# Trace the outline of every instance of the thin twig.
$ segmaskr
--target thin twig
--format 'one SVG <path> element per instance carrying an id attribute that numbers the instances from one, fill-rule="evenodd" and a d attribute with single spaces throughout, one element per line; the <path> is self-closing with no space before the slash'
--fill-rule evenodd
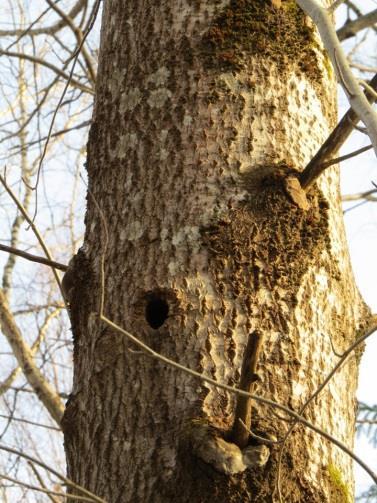
<path id="1" fill-rule="evenodd" d="M 360 207 L 364 205 L 369 201 L 365 200 L 351 207 L 344 210 L 343 209 L 343 214 L 349 213 L 351 211 Z"/>
<path id="2" fill-rule="evenodd" d="M 361 133 L 367 135 L 367 131 L 365 127 L 360 126 L 354 123 L 352 123 L 353 128 L 360 132 Z"/>
<path id="3" fill-rule="evenodd" d="M 323 171 L 322 165 L 337 152 L 347 139 L 353 130 L 354 129 L 354 125 L 359 119 L 355 111 L 351 107 L 343 117 L 324 143 L 307 165 L 303 171 L 299 174 L 298 178 L 303 189 L 307 190 L 322 173 Z M 375 90 L 377 90 L 377 73 L 370 82 L 370 86 Z M 366 95 L 370 102 L 374 102 L 374 98 L 366 94 Z"/>
<path id="4" fill-rule="evenodd" d="M 350 0 L 345 0 L 345 3 L 349 9 L 351 9 L 358 17 L 362 17 L 364 15 L 362 11 Z M 370 27 L 377 33 L 377 27 L 375 26 Z"/>
<path id="5" fill-rule="evenodd" d="M 269 445 L 273 445 L 280 444 L 282 440 L 274 440 L 264 437 L 263 437 L 252 432 L 251 429 L 247 428 L 245 423 L 240 418 L 239 421 L 241 423 L 242 427 L 246 429 L 248 432 L 251 438 L 263 444 Z"/>
<path id="6" fill-rule="evenodd" d="M 28 461 L 28 466 L 29 464 L 30 468 L 34 474 L 42 488 L 44 489 L 48 489 L 47 488 L 42 478 L 34 464 L 32 462 Z M 52 494 L 48 493 L 47 495 L 52 502 L 55 503 L 59 503 L 59 502 Z"/>
<path id="7" fill-rule="evenodd" d="M 364 199 L 368 201 L 377 201 L 377 196 L 373 196 L 373 194 L 376 194 L 377 190 L 376 188 L 361 193 L 344 195 L 342 196 L 342 200 L 343 202 L 359 200 L 360 199 Z"/>
<path id="8" fill-rule="evenodd" d="M 93 95 L 95 94 L 93 89 L 86 86 L 81 83 L 75 79 L 71 77 L 71 74 L 67 74 L 59 68 L 43 59 L 23 53 L 19 53 L 10 51 L 0 50 L 0 55 L 11 57 L 15 57 L 20 59 L 27 60 L 36 64 L 46 67 L 67 81 L 68 85 L 70 85 L 87 93 Z"/>
<path id="9" fill-rule="evenodd" d="M 55 310 L 48 314 L 43 323 L 40 329 L 37 337 L 30 349 L 30 354 L 33 358 L 45 337 L 45 335 L 50 323 L 59 313 L 64 306 L 58 306 Z M 6 392 L 10 389 L 17 391 L 30 391 L 22 388 L 17 388 L 11 386 L 21 370 L 24 368 L 19 365 L 14 368 L 4 380 L 0 382 L 0 396 Z M 35 393 L 35 387 L 31 391 L 31 392 Z M 57 394 L 62 398 L 61 394 Z M 28 368 L 29 371 L 29 365 Z"/>
<path id="10" fill-rule="evenodd" d="M 375 74 L 377 71 L 377 67 L 372 67 L 367 65 L 352 61 L 350 61 L 350 66 L 356 68 L 361 71 L 363 72 L 367 72 Z"/>
<path id="11" fill-rule="evenodd" d="M 80 52 L 89 34 L 93 27 L 97 17 L 101 0 L 96 0 L 94 9 L 92 13 L 92 17 L 85 33 L 82 37 L 81 41 L 73 55 L 73 61 L 69 76 L 59 100 L 57 105 L 54 110 L 51 122 L 49 128 L 46 140 L 39 163 L 37 171 L 36 182 L 33 190 L 37 190 L 41 170 L 44 159 L 46 155 L 49 142 L 52 132 L 57 114 L 72 79 L 74 70 L 80 54 Z M 35 217 L 37 210 L 37 206 L 36 205 L 33 221 Z"/>
<path id="12" fill-rule="evenodd" d="M 48 260 L 53 261 L 51 254 L 36 226 L 15 194 L 12 190 L 8 185 L 4 177 L 0 173 L 0 181 L 16 205 L 23 216 L 30 226 L 34 233 L 46 256 Z M 56 281 L 59 287 L 61 294 L 64 300 L 64 296 L 60 279 L 56 269 L 52 267 L 52 271 L 54 275 Z"/>
<path id="13" fill-rule="evenodd" d="M 64 411 L 64 404 L 54 388 L 50 384 L 36 364 L 32 350 L 25 340 L 11 313 L 7 300 L 2 290 L 0 288 L 0 317 L 1 329 L 7 340 L 20 367 L 22 368 L 25 378 L 35 391 L 38 397 L 50 414 L 56 423 L 60 426 L 61 421 Z"/>
<path id="14" fill-rule="evenodd" d="M 125 336 L 149 355 L 161 362 L 180 370 L 213 386 L 230 392 L 234 394 L 244 396 L 278 409 L 285 412 L 296 420 L 325 438 L 345 452 L 369 474 L 373 481 L 377 484 L 377 475 L 357 456 L 344 444 L 331 435 L 308 421 L 303 417 L 282 404 L 266 398 L 256 395 L 217 381 L 201 373 L 188 368 L 170 359 L 155 351 L 132 334 L 113 322 L 103 315 L 101 315 L 100 320 L 110 327 Z"/>
<path id="15" fill-rule="evenodd" d="M 49 85 L 48 85 L 40 92 L 43 92 L 43 96 L 39 101 L 34 109 L 29 113 L 27 118 L 19 128 L 18 130 L 9 134 L 0 139 L 0 144 L 4 142 L 8 142 L 9 139 L 19 136 L 20 134 L 27 126 L 32 120 L 37 113 L 41 111 L 43 106 L 47 100 L 48 96 L 50 92 L 53 88 L 55 84 L 59 81 L 59 77 L 56 76 Z M 7 159 L 11 156 L 7 155 L 6 157 Z"/>
<path id="16" fill-rule="evenodd" d="M 359 419 L 355 421 L 357 422 L 355 423 L 360 424 L 368 424 L 375 425 L 377 424 L 377 420 L 367 419 Z"/>
<path id="17" fill-rule="evenodd" d="M 57 477 L 61 480 L 68 486 L 81 492 L 96 502 L 101 503 L 106 503 L 105 500 L 97 496 L 90 491 L 69 479 L 38 459 L 26 454 L 23 452 L 7 446 L 0 444 L 0 450 L 14 454 L 32 462 L 43 468 Z"/>
<path id="18" fill-rule="evenodd" d="M 0 474 L 0 479 L 7 480 L 23 487 L 47 494 L 58 496 L 71 499 L 75 499 L 81 501 L 92 503 L 97 500 L 83 496 L 76 495 L 67 493 L 63 493 L 49 490 L 36 486 L 27 483 L 13 478 L 1 473 Z"/>
<path id="19" fill-rule="evenodd" d="M 33 29 L 32 30 L 33 26 L 39 22 L 43 18 L 46 13 L 50 11 L 51 7 L 49 7 L 44 11 L 31 23 L 28 26 L 25 30 L 21 29 L 7 30 L 0 30 L 0 36 L 15 36 L 19 37 L 6 48 L 8 49 L 19 42 L 25 35 L 29 35 L 33 36 L 38 35 L 53 35 L 65 26 L 66 24 L 64 20 L 61 20 L 51 26 Z M 68 14 L 71 18 L 76 17 L 79 13 L 85 6 L 86 0 L 78 0 L 71 10 Z M 56 0 L 56 3 L 58 3 L 62 0 Z"/>
<path id="20" fill-rule="evenodd" d="M 362 79 L 360 79 L 358 80 L 360 84 L 370 95 L 374 97 L 374 101 L 375 100 L 377 99 L 377 93 L 369 84 L 369 83 Z"/>
<path id="21" fill-rule="evenodd" d="M 328 7 L 328 11 L 331 13 L 335 11 L 345 0 L 336 0 Z"/>
<path id="22" fill-rule="evenodd" d="M 50 0 L 46 0 L 48 4 L 62 19 L 70 28 L 75 36 L 78 44 L 81 48 L 80 51 L 82 54 L 88 70 L 89 78 L 92 84 L 95 84 L 96 79 L 96 75 L 95 71 L 93 67 L 93 62 L 85 46 L 82 42 L 83 36 L 81 29 L 77 27 L 74 23 L 72 18 L 69 14 L 65 13 L 63 9 L 61 9 L 54 3 Z"/>
<path id="23" fill-rule="evenodd" d="M 344 354 L 337 351 L 333 343 L 333 342 L 332 338 L 330 334 L 328 334 L 329 341 L 331 346 L 331 348 L 333 352 L 338 358 L 342 358 Z M 323 335 L 322 333 L 321 335 Z"/>
<path id="24" fill-rule="evenodd" d="M 61 130 L 55 132 L 50 135 L 50 138 L 56 137 L 88 126 L 91 124 L 91 120 L 87 120 L 75 126 L 65 128 Z M 26 143 L 25 147 L 20 148 L 17 152 L 17 154 L 23 150 L 40 143 L 46 140 L 47 136 L 41 138 L 37 140 L 31 141 Z M 11 151 L 19 147 L 18 145 L 15 145 L 11 147 Z"/>
<path id="25" fill-rule="evenodd" d="M 352 21 L 347 21 L 344 26 L 337 30 L 337 35 L 340 41 L 342 41 L 354 36 L 360 31 L 366 28 L 373 26 L 377 21 L 377 8 L 375 10 Z"/>
<path id="26" fill-rule="evenodd" d="M 333 165 L 344 161 L 359 155 L 369 150 L 374 147 L 372 145 L 368 145 L 348 154 L 332 159 L 321 164 L 321 169 L 323 169 L 324 170 Z"/>
<path id="27" fill-rule="evenodd" d="M 329 382 L 337 371 L 338 371 L 345 362 L 350 354 L 377 330 L 377 316 L 374 316 L 372 327 L 364 334 L 355 340 L 342 355 L 340 359 L 317 389 L 306 401 L 299 411 L 299 415 L 301 416 L 309 405 L 320 393 Z M 283 438 L 279 454 L 277 473 L 277 489 L 280 502 L 283 502 L 281 491 L 281 466 L 284 449 L 288 438 L 297 424 L 296 420 L 291 425 Z M 377 484 L 377 476 L 374 474 L 374 480 Z"/>
<path id="28" fill-rule="evenodd" d="M 265 404 L 282 411 L 328 440 L 345 452 L 369 474 L 373 481 L 377 484 L 377 474 L 344 444 L 331 435 L 308 421 L 303 417 L 287 407 L 272 400 L 256 395 L 235 387 L 217 381 L 209 377 L 204 374 L 193 370 L 172 360 L 157 352 L 138 338 L 109 319 L 103 314 L 105 295 L 105 274 L 104 270 L 105 254 L 103 251 L 101 259 L 100 282 L 101 297 L 99 319 L 111 328 L 126 337 L 137 346 L 146 354 L 167 365 L 177 369 L 201 381 L 239 396 L 243 396 Z M 107 224 L 103 212 L 91 191 L 90 194 L 100 215 L 106 238 L 105 243 L 105 251 L 107 246 L 108 234 Z"/>
<path id="29" fill-rule="evenodd" d="M 66 271 L 68 267 L 67 265 L 48 259 L 22 251 L 13 247 L 8 246 L 0 244 L 0 250 L 19 256 L 33 262 L 40 263 L 54 268 L 62 271 Z"/>
<path id="30" fill-rule="evenodd" d="M 2 414 L 0 414 L 0 417 L 6 419 L 11 419 L 11 421 L 21 422 L 35 426 L 44 428 L 61 432 L 61 428 L 58 428 L 53 426 L 35 422 L 33 421 L 27 420 L 23 418 L 20 418 L 12 416 L 12 417 Z"/>
<path id="31" fill-rule="evenodd" d="M 100 302 L 99 311 L 101 317 L 104 311 L 105 293 L 105 259 L 107 251 L 109 240 L 109 235 L 106 220 L 102 210 L 99 205 L 94 195 L 90 189 L 81 175 L 80 176 L 83 182 L 87 187 L 88 193 L 93 202 L 100 217 L 104 235 L 103 249 L 102 249 L 100 265 Z"/>
<path id="32" fill-rule="evenodd" d="M 296 0 L 299 5 L 312 20 L 318 29 L 325 48 L 326 49 L 341 85 L 347 94 L 347 99 L 357 115 L 367 128 L 371 142 L 377 155 L 377 114 L 362 91 L 358 83 L 349 66 L 347 59 L 334 29 L 331 16 L 327 10 L 320 4 L 318 0 Z"/>

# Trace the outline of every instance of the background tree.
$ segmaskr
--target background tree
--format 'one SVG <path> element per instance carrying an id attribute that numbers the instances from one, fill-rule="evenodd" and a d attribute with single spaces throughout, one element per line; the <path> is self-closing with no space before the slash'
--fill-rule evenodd
<path id="1" fill-rule="evenodd" d="M 89 194 L 85 243 L 68 270 L 68 292 L 75 345 L 75 379 L 64 420 L 69 477 L 110 501 L 168 501 L 177 497 L 205 501 L 215 496 L 221 501 L 269 501 L 277 491 L 278 458 L 283 457 L 280 469 L 282 496 L 295 501 L 343 501 L 352 495 L 351 460 L 337 447 L 301 426 L 294 429 L 282 453 L 280 441 L 291 426 L 288 416 L 254 400 L 237 399 L 234 393 L 207 384 L 137 351 L 120 327 L 131 330 L 139 340 L 163 355 L 228 385 L 241 387 L 300 411 L 345 351 L 370 325 L 370 316 L 355 287 L 346 254 L 335 167 L 302 192 L 296 176 L 307 164 L 335 126 L 334 75 L 312 22 L 291 2 L 239 2 L 217 3 L 141 5 L 133 1 L 127 6 L 114 1 L 105 4 L 97 95 L 88 153 Z M 65 108 L 75 107 L 79 118 L 86 109 L 76 101 L 83 92 L 89 95 L 96 76 L 87 37 L 93 18 L 85 2 L 77 2 L 67 15 L 54 2 L 47 2 L 56 16 L 48 27 L 13 30 L 2 35 L 35 41 L 43 34 L 51 34 L 68 54 L 59 66 L 49 62 L 48 69 L 73 86 L 56 88 L 59 131 L 76 130 L 76 123 L 61 126 Z M 357 360 L 351 359 L 303 414 L 307 419 L 352 447 Z M 49 133 L 30 174 L 39 194 L 46 172 L 46 148 L 55 136 L 49 118 L 38 131 L 37 143 Z M 30 149 L 30 140 L 20 138 L 31 111 L 20 117 L 21 130 L 10 134 Z M 27 201 L 34 188 L 24 175 L 18 189 Z M 8 48 L 2 54 L 24 61 L 25 48 L 16 53 Z M 237 420 L 241 417 L 248 423 L 250 406 L 252 439 Z M 38 47 L 30 68 L 46 64 Z M 74 226 L 72 209 L 67 224 L 72 236 Z M 53 415 L 60 424 L 60 403 Z M 34 385 L 45 406 L 47 397 Z M 61 232 L 61 242 L 68 243 L 67 233 Z M 39 105 L 33 114 L 43 120 Z M 36 218 L 45 214 L 39 204 Z M 17 361 L 26 372 L 27 361 Z M 75 35 L 68 45 L 67 31 Z M 85 114 L 79 126 L 88 124 Z"/>
<path id="2" fill-rule="evenodd" d="M 82 240 L 82 217 L 84 213 L 83 184 L 79 177 L 79 169 L 84 160 L 85 140 L 76 136 L 89 124 L 93 92 L 86 61 L 81 54 L 62 103 L 57 107 L 68 78 L 74 52 L 79 47 L 77 37 L 71 38 L 72 30 L 64 16 L 69 17 L 84 31 L 88 30 L 88 22 L 92 17 L 93 6 L 84 1 L 76 2 L 72 9 L 56 11 L 58 5 L 26 2 L 3 2 L 1 8 L 2 27 L 1 33 L 2 72 L 1 79 L 1 153 L 3 164 L 2 176 L 7 186 L 24 207 L 20 210 L 5 189 L 1 186 L 2 236 L 1 243 L 37 255 L 44 253 L 33 231 L 36 227 L 53 257 L 66 264 Z M 17 256 L 2 253 L 0 258 L 2 267 L 1 316 L 2 333 L 1 350 L 1 442 L 52 464 L 61 473 L 65 473 L 65 465 L 60 420 L 71 386 L 71 334 L 62 298 L 50 269 L 42 265 L 28 263 Z M 2 501 L 41 501 L 42 495 L 19 486 L 20 480 L 42 489 L 48 485 L 58 492 L 64 492 L 59 479 L 35 465 L 25 463 L 23 458 L 7 452 L 1 455 L 0 473 L 13 480 L 2 479 Z M 58 116 L 50 134 L 52 114 L 56 109 Z M 91 52 L 90 39 L 86 38 L 86 52 Z M 24 216 L 35 219 L 33 226 L 27 223 Z"/>

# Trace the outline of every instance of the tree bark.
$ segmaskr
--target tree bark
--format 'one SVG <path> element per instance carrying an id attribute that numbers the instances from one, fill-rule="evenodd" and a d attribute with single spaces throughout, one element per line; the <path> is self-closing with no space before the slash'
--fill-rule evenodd
<path id="1" fill-rule="evenodd" d="M 74 263 L 76 281 L 70 300 L 74 342 L 74 383 L 63 421 L 69 477 L 111 502 L 277 502 L 276 485 L 278 446 L 269 446 L 269 461 L 243 470 L 220 467 L 200 445 L 212 447 L 202 435 L 225 439 L 230 450 L 237 398 L 231 393 L 211 387 L 136 350 L 130 342 L 99 320 L 101 289 L 101 256 L 105 256 L 105 315 L 163 355 L 232 386 L 239 385 L 245 349 L 251 333 L 263 334 L 253 391 L 298 411 L 338 360 L 336 352 L 344 351 L 367 321 L 368 312 L 355 286 L 345 240 L 336 168 L 331 168 L 307 194 L 309 209 L 301 209 L 288 196 L 284 188 L 285 176 L 301 171 L 336 124 L 335 84 L 332 71 L 313 27 L 294 2 L 241 1 L 107 0 L 104 7 L 95 108 L 88 146 L 89 190 L 85 242 Z M 285 502 L 345 502 L 353 496 L 352 462 L 342 451 L 305 428 L 297 426 L 288 441 L 281 469 L 282 491 Z M 352 448 L 353 444 L 358 358 L 352 358 L 308 409 L 305 417 Z M 281 439 L 288 426 L 274 411 L 253 401 L 251 405 L 251 430 L 259 436 Z"/>

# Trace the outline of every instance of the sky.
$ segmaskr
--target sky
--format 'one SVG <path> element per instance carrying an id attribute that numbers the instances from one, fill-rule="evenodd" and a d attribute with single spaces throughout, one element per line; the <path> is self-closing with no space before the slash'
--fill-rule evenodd
<path id="1" fill-rule="evenodd" d="M 364 299 L 373 312 L 377 313 L 377 202 L 365 204 L 344 214 L 347 236 L 352 264 L 357 284 Z M 348 194 L 365 191 L 373 188 L 371 181 L 377 181 L 376 159 L 372 153 L 365 153 L 341 166 L 342 194 Z M 377 403 L 376 388 L 377 332 L 367 341 L 360 368 L 359 386 L 357 396 L 359 401 L 365 402 L 371 405 Z M 357 436 L 356 441 L 356 453 L 377 472 L 377 449 L 372 447 L 364 436 Z M 357 466 L 355 470 L 358 491 L 365 490 L 370 486 L 371 481 L 369 476 Z M 344 154 L 369 143 L 367 139 L 358 135 L 343 150 Z M 345 208 L 354 206 L 360 201 L 345 204 Z"/>
<path id="2" fill-rule="evenodd" d="M 377 203 L 368 203 L 355 207 L 360 201 L 344 203 L 344 209 L 355 208 L 345 212 L 344 217 L 349 248 L 355 278 L 362 296 L 373 312 L 377 314 Z M 352 194 L 369 190 L 373 188 L 372 182 L 377 183 L 377 163 L 373 151 L 369 151 L 361 155 L 341 163 L 341 184 L 342 194 Z M 377 332 L 368 339 L 361 363 L 357 397 L 359 401 L 364 402 L 370 405 L 377 404 L 376 385 Z M 355 451 L 373 470 L 377 472 L 377 449 L 373 447 L 364 435 L 356 436 Z M 358 59 L 366 61 L 372 66 L 377 66 L 377 49 L 376 37 L 369 37 Z M 346 154 L 371 143 L 367 136 L 355 131 L 341 150 L 340 155 Z M 356 464 L 355 469 L 357 494 L 364 491 L 371 485 L 371 478 Z M 358 3 L 364 13 L 376 9 L 377 2 L 373 0 L 364 0 Z M 348 108 L 348 104 L 344 95 L 340 90 L 339 98 L 340 117 Z M 338 26 L 343 25 L 345 9 L 338 9 Z M 351 41 L 348 46 L 352 48 L 355 41 Z"/>

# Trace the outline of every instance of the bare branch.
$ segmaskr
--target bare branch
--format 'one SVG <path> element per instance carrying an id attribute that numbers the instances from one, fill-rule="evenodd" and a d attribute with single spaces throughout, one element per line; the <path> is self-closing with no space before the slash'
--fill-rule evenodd
<path id="1" fill-rule="evenodd" d="M 376 188 L 365 192 L 354 194 L 343 195 L 342 197 L 342 201 L 344 202 L 349 201 L 353 201 L 361 199 L 364 199 L 368 201 L 377 201 L 377 196 L 373 196 L 373 194 L 376 194 L 377 190 Z"/>
<path id="2" fill-rule="evenodd" d="M 41 328 L 40 328 L 38 336 L 34 342 L 30 351 L 32 358 L 36 352 L 39 348 L 42 342 L 45 338 L 46 331 L 50 323 L 61 311 L 62 307 L 55 308 L 55 310 L 48 314 Z M 0 395 L 4 394 L 8 389 L 16 389 L 11 387 L 12 384 L 22 369 L 21 366 L 16 366 L 10 373 L 7 378 L 0 382 Z M 22 391 L 30 391 L 28 390 L 22 389 Z M 62 398 L 61 394 L 58 395 Z M 15 391 L 21 391 L 19 389 Z"/>
<path id="3" fill-rule="evenodd" d="M 6 337 L 8 342 L 19 365 L 22 369 L 26 379 L 35 391 L 38 397 L 44 405 L 56 423 L 60 425 L 64 410 L 64 406 L 58 394 L 52 388 L 46 379 L 39 370 L 35 363 L 31 349 L 24 339 L 11 313 L 6 299 L 4 293 L 0 289 L 0 319 L 2 331 Z"/>
<path id="4" fill-rule="evenodd" d="M 358 121 L 358 117 L 354 110 L 350 108 L 343 117 L 327 139 L 301 173 L 298 178 L 303 189 L 308 189 L 320 175 L 323 171 L 322 166 L 327 160 L 333 156 L 344 143 L 354 129 L 354 123 Z M 377 73 L 370 82 L 369 84 L 375 91 L 377 88 Z M 371 103 L 374 101 L 374 97 L 372 97 L 366 93 L 366 95 Z"/>
<path id="5" fill-rule="evenodd" d="M 68 486 L 71 487 L 87 496 L 93 500 L 98 503 L 107 503 L 105 500 L 97 496 L 88 490 L 81 486 L 77 484 L 70 479 L 61 474 L 51 467 L 45 463 L 23 452 L 13 448 L 0 444 L 0 450 L 19 456 L 43 468 L 54 475 L 61 480 Z"/>
<path id="6" fill-rule="evenodd" d="M 42 19 L 46 13 L 50 11 L 51 7 L 49 7 L 40 14 L 36 20 L 31 23 L 26 29 L 4 30 L 0 30 L 0 36 L 17 36 L 18 38 L 12 45 L 20 40 L 24 36 L 28 34 L 33 36 L 36 35 L 53 35 L 66 26 L 66 23 L 64 19 L 59 20 L 57 23 L 48 27 L 44 27 L 32 29 L 32 25 L 33 26 Z M 85 6 L 86 0 L 78 0 L 67 15 L 72 19 L 73 19 L 82 11 Z"/>
<path id="7" fill-rule="evenodd" d="M 244 353 L 239 388 L 252 393 L 255 386 L 256 378 L 256 372 L 259 355 L 263 339 L 262 332 L 257 330 L 250 334 Z M 251 399 L 238 395 L 234 423 L 230 436 L 230 440 L 242 449 L 247 445 L 249 438 L 249 434 L 251 426 Z"/>
<path id="8" fill-rule="evenodd" d="M 0 414 L 0 417 L 5 419 L 9 419 L 12 421 L 16 421 L 21 422 L 35 426 L 44 428 L 61 432 L 61 428 L 58 428 L 53 426 L 40 423 L 32 421 L 22 418 Z"/>
<path id="9" fill-rule="evenodd" d="M 83 56 L 89 75 L 89 80 L 94 84 L 96 80 L 96 74 L 93 66 L 93 62 L 85 47 L 83 38 L 84 38 L 82 31 L 76 27 L 71 16 L 67 14 L 54 3 L 50 0 L 46 0 L 48 4 L 62 19 L 66 25 L 70 27 L 76 38 L 78 46 L 82 48 L 80 51 Z"/>
<path id="10" fill-rule="evenodd" d="M 375 100 L 377 99 L 377 93 L 369 84 L 369 83 L 362 79 L 358 79 L 358 80 L 360 84 L 368 93 L 369 94 L 374 97 L 374 101 Z"/>
<path id="11" fill-rule="evenodd" d="M 323 171 L 329 167 L 359 155 L 369 150 L 374 147 L 372 145 L 368 145 L 359 149 L 348 154 L 343 155 L 325 162 L 320 166 Z"/>
<path id="12" fill-rule="evenodd" d="M 0 50 L 0 56 L 2 55 L 24 59 L 43 66 L 48 68 L 61 77 L 65 79 L 68 83 L 77 88 L 89 94 L 95 95 L 94 90 L 82 84 L 78 81 L 67 74 L 62 70 L 56 66 L 40 58 L 23 53 L 19 53 L 11 51 Z"/>
<path id="13" fill-rule="evenodd" d="M 364 15 L 360 9 L 350 0 L 345 0 L 345 3 L 349 9 L 351 9 L 358 17 L 362 17 Z M 371 28 L 377 33 L 377 26 L 376 28 L 375 26 Z"/>
<path id="14" fill-rule="evenodd" d="M 28 461 L 28 464 L 30 467 L 41 486 L 42 488 L 46 489 L 46 487 L 42 478 L 34 464 L 32 462 Z M 59 503 L 57 499 L 52 495 L 51 494 L 47 494 L 47 495 L 52 502 L 55 503 Z"/>
<path id="15" fill-rule="evenodd" d="M 50 138 L 52 138 L 63 135 L 72 131 L 78 130 L 88 126 L 91 124 L 91 120 L 87 120 L 75 126 L 69 127 L 71 128 L 66 128 L 55 132 L 50 135 Z M 16 153 L 21 152 L 23 148 L 27 149 L 31 146 L 38 144 L 47 139 L 47 136 L 40 138 L 37 140 L 26 143 L 25 147 L 20 148 Z M 15 146 L 11 148 L 14 149 L 19 147 Z"/>
<path id="16" fill-rule="evenodd" d="M 359 118 L 367 126 L 368 133 L 377 155 L 377 115 L 369 103 L 361 89 L 357 81 L 349 67 L 347 60 L 336 34 L 329 14 L 327 10 L 318 4 L 316 0 L 297 0 L 297 2 L 304 11 L 310 16 L 320 32 L 321 38 L 331 60 L 340 82 L 346 94 L 350 104 Z"/>
<path id="17" fill-rule="evenodd" d="M 325 438 L 345 452 L 353 459 L 369 474 L 373 481 L 377 484 L 377 474 L 357 456 L 345 445 L 334 437 L 308 421 L 300 415 L 283 405 L 274 401 L 242 390 L 217 381 L 199 372 L 190 369 L 170 359 L 155 351 L 136 337 L 110 320 L 102 314 L 99 319 L 113 329 L 125 336 L 144 351 L 146 353 L 159 361 L 188 374 L 218 388 L 223 389 L 237 395 L 248 397 L 252 399 L 283 411 L 292 417 L 297 421 L 301 423 Z M 364 341 L 371 334 L 363 337 Z"/>
<path id="18" fill-rule="evenodd" d="M 335 11 L 345 0 L 335 0 L 330 6 L 329 8 L 328 6 L 328 11 L 331 13 Z"/>
<path id="19" fill-rule="evenodd" d="M 25 122 L 27 116 L 26 109 L 26 99 L 25 92 L 27 87 L 26 83 L 25 68 L 25 62 L 20 59 L 19 64 L 18 89 L 18 102 L 20 110 L 20 121 Z M 10 254 L 4 267 L 2 282 L 4 292 L 7 297 L 10 293 L 11 289 L 11 280 L 16 261 L 16 256 Z M 10 246 L 15 247 L 17 246 L 22 224 L 24 220 L 23 215 L 18 212 L 15 217 L 11 226 L 11 233 Z M 22 175 L 28 182 L 32 173 L 32 167 L 30 167 L 28 162 L 26 152 L 22 152 L 20 156 L 20 166 Z M 23 196 L 23 205 L 27 211 L 30 204 L 32 192 L 27 186 Z M 18 136 L 21 147 L 25 147 L 26 135 L 26 130 L 20 131 Z"/>
<path id="20" fill-rule="evenodd" d="M 354 341 L 342 355 L 339 360 L 321 384 L 315 391 L 305 402 L 298 412 L 301 416 L 308 406 L 320 393 L 329 382 L 335 374 L 342 366 L 353 351 L 359 346 L 377 330 L 377 315 L 374 316 L 369 329 Z M 279 454 L 277 477 L 277 487 L 280 500 L 282 500 L 280 482 L 280 478 L 282 458 L 285 446 L 288 438 L 297 424 L 295 420 L 289 428 L 286 434 L 283 438 Z"/>
<path id="21" fill-rule="evenodd" d="M 369 66 L 359 63 L 352 61 L 349 62 L 350 66 L 355 68 L 363 72 L 376 73 L 377 73 L 377 67 L 373 67 Z"/>
<path id="22" fill-rule="evenodd" d="M 43 239 L 36 226 L 17 197 L 12 190 L 7 184 L 4 177 L 0 174 L 0 181 L 3 185 L 6 190 L 30 226 L 34 233 L 46 256 L 52 262 L 52 257 L 50 252 Z M 58 285 L 63 298 L 64 300 L 64 296 L 60 279 L 58 273 L 53 267 L 52 270 L 53 274 Z"/>
<path id="23" fill-rule="evenodd" d="M 68 267 L 67 265 L 35 255 L 20 250 L 13 247 L 8 246 L 0 244 L 0 250 L 19 256 L 33 262 L 40 263 L 54 268 L 62 271 L 66 271 Z"/>
<path id="24" fill-rule="evenodd" d="M 20 485 L 26 488 L 34 490 L 40 492 L 46 493 L 50 495 L 58 496 L 70 499 L 75 499 L 81 501 L 92 503 L 97 500 L 83 496 L 76 495 L 67 493 L 63 493 L 49 490 L 23 482 L 17 479 L 15 479 L 4 474 L 0 473 L 0 479 L 8 480 L 16 484 L 16 485 Z"/>
<path id="25" fill-rule="evenodd" d="M 37 105 L 31 113 L 29 113 L 28 117 L 19 128 L 18 131 L 12 133 L 4 137 L 0 140 L 0 144 L 4 142 L 15 136 L 18 136 L 26 127 L 31 121 L 38 112 L 40 112 L 43 106 L 47 100 L 49 92 L 50 92 L 55 84 L 59 81 L 59 77 L 55 76 L 51 83 L 43 90 L 43 95 Z"/>
<path id="26" fill-rule="evenodd" d="M 65 95 L 69 86 L 70 80 L 72 78 L 75 66 L 80 54 L 80 52 L 86 40 L 96 21 L 99 10 L 101 0 L 96 0 L 85 32 L 73 56 L 73 62 L 68 79 L 62 93 L 57 105 L 53 113 L 53 115 L 48 132 L 47 137 L 40 160 L 37 172 L 37 177 L 34 189 L 37 189 L 41 170 L 42 166 L 47 150 L 52 131 L 58 111 L 63 101 Z M 36 215 L 37 208 L 36 206 L 35 212 L 34 219 Z"/>
<path id="27" fill-rule="evenodd" d="M 340 41 L 342 41 L 354 36 L 360 31 L 366 28 L 373 26 L 377 21 L 377 9 L 352 21 L 347 21 L 344 26 L 337 30 L 337 35 Z"/>

